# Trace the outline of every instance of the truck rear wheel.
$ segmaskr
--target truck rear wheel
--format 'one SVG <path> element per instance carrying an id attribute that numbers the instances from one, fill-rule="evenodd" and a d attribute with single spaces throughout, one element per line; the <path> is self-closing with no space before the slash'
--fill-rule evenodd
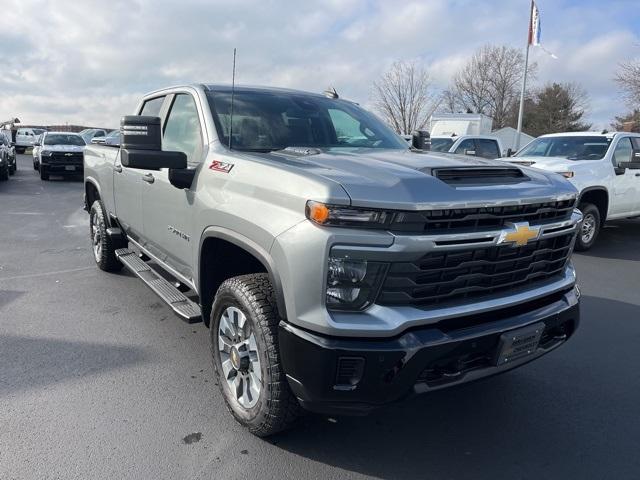
<path id="1" fill-rule="evenodd" d="M 211 315 L 210 330 L 211 348 L 214 367 L 222 394 L 229 410 L 238 422 L 248 428 L 251 433 L 261 437 L 272 435 L 289 427 L 300 414 L 301 409 L 290 389 L 281 365 L 277 335 L 277 329 L 279 321 L 274 293 L 267 274 L 251 274 L 231 278 L 222 283 L 216 294 Z"/>
<path id="2" fill-rule="evenodd" d="M 121 270 L 123 266 L 116 256 L 114 247 L 110 237 L 107 234 L 107 225 L 104 210 L 100 201 L 96 200 L 92 205 L 90 212 L 90 236 L 92 244 L 92 249 L 97 266 L 102 270 L 112 272 Z"/>
<path id="3" fill-rule="evenodd" d="M 594 205 L 590 203 L 584 203 L 579 205 L 579 209 L 583 215 L 583 219 L 577 236 L 575 248 L 578 251 L 585 251 L 591 248 L 595 242 L 601 227 L 601 218 L 599 209 Z"/>

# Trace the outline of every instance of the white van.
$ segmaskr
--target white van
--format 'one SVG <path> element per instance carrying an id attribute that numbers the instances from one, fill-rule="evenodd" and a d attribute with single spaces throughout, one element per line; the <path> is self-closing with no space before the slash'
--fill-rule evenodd
<path id="1" fill-rule="evenodd" d="M 16 134 L 16 138 L 15 142 L 16 152 L 20 154 L 23 154 L 27 148 L 32 147 L 36 142 L 38 136 L 44 132 L 44 129 L 30 128 L 18 128 Z"/>

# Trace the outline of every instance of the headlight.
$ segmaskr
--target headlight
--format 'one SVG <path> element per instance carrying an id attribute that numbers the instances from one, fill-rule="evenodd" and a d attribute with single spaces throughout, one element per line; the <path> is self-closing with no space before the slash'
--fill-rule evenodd
<path id="1" fill-rule="evenodd" d="M 568 179 L 571 178 L 573 178 L 575 174 L 573 171 L 565 171 L 561 172 L 555 172 L 557 173 Z"/>
<path id="2" fill-rule="evenodd" d="M 52 152 L 50 151 L 43 150 L 41 153 L 42 156 L 51 156 L 52 154 Z"/>
<path id="3" fill-rule="evenodd" d="M 307 202 L 305 212 L 308 219 L 319 225 L 334 226 L 360 227 L 373 228 L 381 228 L 389 224 L 393 218 L 393 214 L 385 211 L 365 209 L 328 205 L 310 200 Z"/>
<path id="4" fill-rule="evenodd" d="M 354 259 L 334 257 L 330 256 L 328 262 L 327 284 L 326 291 L 326 304 L 329 309 L 338 310 L 361 310 L 371 304 L 374 300 L 387 267 L 385 263 Z"/>

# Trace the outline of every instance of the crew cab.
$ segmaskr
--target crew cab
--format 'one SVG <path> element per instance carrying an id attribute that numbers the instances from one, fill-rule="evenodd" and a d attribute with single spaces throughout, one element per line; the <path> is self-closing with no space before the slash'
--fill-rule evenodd
<path id="1" fill-rule="evenodd" d="M 286 89 L 196 84 L 157 90 L 144 97 L 133 115 L 122 117 L 120 146 L 89 144 L 85 151 L 85 204 L 88 211 L 92 253 L 98 267 L 106 271 L 131 270 L 187 322 L 203 321 L 209 328 L 212 360 L 222 395 L 234 417 L 256 435 L 267 436 L 290 426 L 302 409 L 328 414 L 361 414 L 416 393 L 429 392 L 500 373 L 532 361 L 566 343 L 579 324 L 579 292 L 570 258 L 581 215 L 575 208 L 577 190 L 560 175 L 486 159 L 413 150 L 378 118 L 352 102 L 340 98 Z M 115 301 L 138 301 L 133 291 L 130 297 Z"/>
<path id="2" fill-rule="evenodd" d="M 431 136 L 431 150 L 433 151 L 468 155 L 491 159 L 502 158 L 504 151 L 500 139 L 490 135 L 454 135 L 444 136 Z"/>
<path id="3" fill-rule="evenodd" d="M 44 132 L 38 144 L 38 156 L 36 164 L 42 180 L 49 180 L 50 174 L 63 176 L 74 175 L 78 175 L 83 173 L 83 154 L 86 144 L 81 136 L 77 133 L 63 132 Z"/>
<path id="4" fill-rule="evenodd" d="M 621 132 L 568 132 L 545 135 L 537 138 L 524 147 L 514 156 L 505 160 L 518 165 L 529 166 L 557 173 L 568 179 L 578 190 L 580 195 L 578 207 L 584 216 L 576 246 L 577 250 L 585 251 L 593 246 L 598 234 L 606 220 L 612 220 L 640 216 L 640 134 Z"/>

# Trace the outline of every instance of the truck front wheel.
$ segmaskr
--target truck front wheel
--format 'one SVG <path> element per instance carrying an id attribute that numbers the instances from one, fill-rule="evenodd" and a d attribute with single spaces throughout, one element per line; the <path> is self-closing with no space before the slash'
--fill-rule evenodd
<path id="1" fill-rule="evenodd" d="M 103 207 L 100 201 L 96 200 L 92 205 L 90 212 L 90 237 L 95 261 L 97 265 L 101 270 L 111 272 L 118 271 L 122 268 L 122 264 L 117 258 L 115 254 L 115 249 L 110 237 L 107 234 L 107 224 L 105 219 L 105 215 Z"/>
<path id="2" fill-rule="evenodd" d="M 228 408 L 237 421 L 249 429 L 251 433 L 261 437 L 272 435 L 289 427 L 300 414 L 300 406 L 290 390 L 281 364 L 277 336 L 277 329 L 279 320 L 274 293 L 267 274 L 251 274 L 231 278 L 222 283 L 216 294 L 211 314 L 210 331 L 212 357 L 218 383 Z"/>
<path id="3" fill-rule="evenodd" d="M 579 209 L 583 215 L 583 219 L 577 236 L 575 248 L 578 251 L 585 251 L 591 248 L 595 242 L 601 227 L 601 218 L 599 209 L 594 205 L 590 203 L 580 204 Z"/>

